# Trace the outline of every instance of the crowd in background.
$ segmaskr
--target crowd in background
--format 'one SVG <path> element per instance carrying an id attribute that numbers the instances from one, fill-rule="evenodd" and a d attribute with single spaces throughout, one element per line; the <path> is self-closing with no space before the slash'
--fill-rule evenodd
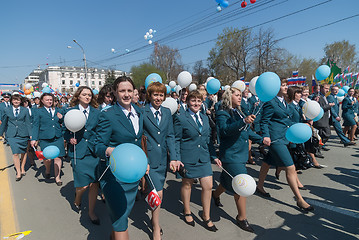
<path id="1" fill-rule="evenodd" d="M 271 166 L 276 168 L 275 175 L 278 180 L 281 171 L 285 171 L 287 181 L 296 198 L 298 208 L 304 212 L 309 212 L 315 209 L 301 197 L 300 190 L 307 190 L 297 175 L 310 167 L 320 169 L 324 167 L 316 158 L 324 158 L 322 151 L 330 150 L 326 144 L 330 137 L 332 125 L 344 147 L 356 144 L 359 105 L 358 103 L 359 91 L 351 88 L 340 105 L 337 97 L 338 87 L 325 84 L 315 87 L 311 96 L 308 86 L 292 86 L 288 88 L 286 79 L 282 79 L 279 93 L 273 100 L 263 103 L 246 88 L 243 92 L 233 87 L 213 95 L 207 93 L 204 85 L 199 85 L 198 89 L 190 92 L 187 88 L 168 94 L 165 85 L 153 82 L 146 90 L 144 86 L 136 89 L 131 79 L 127 77 L 120 77 L 111 85 L 105 85 L 96 96 L 90 88 L 82 86 L 71 96 L 56 97 L 48 92 L 38 97 L 29 99 L 17 94 L 3 93 L 0 106 L 1 120 L 0 135 L 3 135 L 4 143 L 10 146 L 16 171 L 16 181 L 20 181 L 26 175 L 25 166 L 27 160 L 36 169 L 37 150 L 42 150 L 48 146 L 57 146 L 61 153 L 54 159 L 44 159 L 41 163 L 45 165 L 44 179 L 51 179 L 51 164 L 53 160 L 55 184 L 62 187 L 61 174 L 62 161 L 66 158 L 70 159 L 73 170 L 75 193 L 74 207 L 80 212 L 82 195 L 88 189 L 89 207 L 89 218 L 93 224 L 100 225 L 100 220 L 95 213 L 96 198 L 99 193 L 107 205 L 113 228 L 111 239 L 128 239 L 128 217 L 140 193 L 148 193 L 152 188 L 156 189 L 161 200 L 163 200 L 163 190 L 167 173 L 172 172 L 182 179 L 181 198 L 183 205 L 183 220 L 187 225 L 196 226 L 190 209 L 191 189 L 194 182 L 199 182 L 201 189 L 201 198 L 203 210 L 202 220 L 205 228 L 213 233 L 218 230 L 210 218 L 211 198 L 217 207 L 221 207 L 220 195 L 227 192 L 234 196 L 234 202 L 238 213 L 234 221 L 245 231 L 254 232 L 246 217 L 246 198 L 238 195 L 231 186 L 231 177 L 241 173 L 247 173 L 246 164 L 262 164 L 258 179 L 256 193 L 263 198 L 271 198 L 270 194 L 264 190 L 265 178 Z M 132 143 L 141 147 L 145 135 L 147 143 L 148 168 L 145 177 L 139 181 L 131 184 L 118 181 L 110 171 L 104 171 L 108 165 L 108 158 L 116 146 L 123 143 Z M 292 144 L 285 139 L 285 131 L 291 125 L 298 122 L 307 123 L 312 129 L 312 136 L 305 144 Z M 70 109 L 79 109 L 85 114 L 87 121 L 85 127 L 75 135 L 64 126 L 64 117 Z M 308 101 L 318 101 L 324 112 L 323 117 L 317 121 L 307 120 L 302 111 L 302 106 Z M 152 220 L 153 239 L 160 239 L 164 232 L 160 225 L 159 216 L 160 206 L 152 211 Z M 166 97 L 173 97 L 178 103 L 178 109 L 173 116 L 168 109 L 161 106 Z M 212 162 L 224 169 L 219 179 L 213 179 Z M 213 181 L 219 182 L 218 187 L 213 191 Z"/>

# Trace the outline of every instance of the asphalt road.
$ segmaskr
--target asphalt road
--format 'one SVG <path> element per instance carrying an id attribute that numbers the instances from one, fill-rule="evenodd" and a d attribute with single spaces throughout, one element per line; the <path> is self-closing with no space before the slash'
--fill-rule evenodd
<path id="1" fill-rule="evenodd" d="M 176 179 L 173 174 L 169 173 L 165 183 L 164 198 L 160 219 L 162 228 L 164 232 L 163 239 L 187 240 L 242 239 L 349 239 L 359 239 L 359 146 L 344 148 L 334 136 L 327 144 L 331 150 L 324 153 L 326 159 L 319 159 L 320 163 L 328 166 L 323 169 L 313 169 L 305 170 L 299 177 L 302 182 L 309 190 L 301 192 L 305 199 L 315 207 L 315 213 L 304 214 L 296 207 L 294 197 L 286 181 L 283 171 L 278 182 L 274 176 L 274 169 L 270 170 L 265 186 L 272 198 L 268 200 L 255 195 L 248 198 L 247 203 L 247 212 L 248 220 L 254 227 L 255 233 L 248 233 L 240 229 L 235 223 L 236 212 L 233 197 L 225 193 L 220 197 L 224 207 L 219 209 L 212 203 L 211 217 L 219 230 L 215 233 L 207 231 L 202 225 L 199 215 L 200 209 L 200 185 L 195 185 L 192 191 L 192 200 L 191 207 L 196 223 L 195 227 L 188 226 L 183 222 L 181 214 L 183 208 L 180 199 L 180 181 Z M 28 169 L 27 174 L 20 182 L 15 182 L 15 173 L 12 164 L 10 147 L 5 147 L 8 166 L 0 166 L 0 175 L 7 171 L 9 179 L 15 211 L 17 231 L 31 230 L 31 233 L 23 238 L 28 240 L 87 239 L 101 240 L 108 239 L 111 231 L 111 225 L 105 204 L 99 200 L 96 206 L 96 212 L 102 222 L 100 226 L 92 225 L 87 214 L 87 196 L 85 195 L 82 203 L 83 211 L 79 214 L 73 210 L 74 192 L 72 176 L 72 170 L 69 162 L 64 162 L 62 180 L 64 184 L 60 187 L 56 186 L 53 179 L 46 182 L 43 175 L 44 167 L 40 161 L 36 161 L 38 170 Z M 144 201 L 137 201 L 129 219 L 129 233 L 131 239 L 142 240 L 151 239 L 150 220 L 150 214 L 147 205 Z M 248 173 L 257 180 L 260 166 L 248 165 Z M 221 171 L 213 164 L 215 187 Z"/>

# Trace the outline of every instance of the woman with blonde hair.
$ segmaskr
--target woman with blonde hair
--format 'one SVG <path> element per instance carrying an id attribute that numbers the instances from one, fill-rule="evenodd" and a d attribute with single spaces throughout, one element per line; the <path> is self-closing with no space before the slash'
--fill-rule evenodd
<path id="1" fill-rule="evenodd" d="M 246 164 L 248 158 L 249 146 L 249 138 L 258 143 L 262 142 L 263 138 L 252 131 L 250 125 L 255 119 L 255 115 L 250 114 L 248 115 L 244 114 L 241 108 L 242 94 L 239 89 L 232 87 L 225 91 L 222 97 L 222 103 L 216 117 L 220 140 L 221 143 L 219 148 L 220 152 L 220 157 L 224 169 L 234 176 L 247 173 Z M 219 196 L 226 191 L 234 194 L 234 199 L 238 213 L 236 217 L 236 221 L 239 227 L 244 230 L 250 232 L 255 232 L 247 221 L 246 210 L 246 198 L 235 193 L 232 187 L 232 179 L 227 173 L 223 171 L 220 177 L 220 183 L 219 185 L 212 195 L 217 206 L 223 206 L 220 202 Z"/>

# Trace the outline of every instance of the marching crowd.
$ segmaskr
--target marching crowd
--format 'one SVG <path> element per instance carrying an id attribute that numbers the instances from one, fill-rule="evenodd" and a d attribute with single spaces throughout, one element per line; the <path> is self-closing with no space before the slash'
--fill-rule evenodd
<path id="1" fill-rule="evenodd" d="M 100 225 L 100 220 L 95 213 L 95 205 L 99 191 L 106 203 L 113 227 L 110 239 L 129 239 L 128 230 L 128 217 L 135 203 L 138 192 L 148 192 L 154 187 L 162 201 L 163 189 L 167 173 L 173 171 L 182 182 L 180 191 L 183 204 L 183 219 L 186 224 L 196 227 L 190 208 L 191 192 L 193 182 L 199 182 L 201 189 L 202 214 L 203 226 L 208 230 L 214 232 L 218 230 L 210 218 L 211 200 L 213 199 L 215 206 L 221 207 L 220 195 L 226 192 L 232 194 L 237 211 L 236 224 L 245 231 L 254 232 L 246 217 L 246 198 L 237 194 L 232 187 L 232 177 L 247 172 L 245 164 L 255 164 L 252 144 L 257 142 L 262 161 L 257 186 L 256 193 L 263 198 L 271 198 L 270 194 L 263 187 L 270 166 L 276 167 L 275 177 L 279 178 L 280 172 L 285 171 L 287 182 L 296 198 L 298 208 L 305 213 L 314 211 L 314 207 L 308 204 L 299 192 L 306 189 L 300 181 L 298 175 L 300 171 L 312 167 L 319 169 L 326 167 L 318 162 L 316 158 L 324 158 L 320 151 L 328 151 L 326 144 L 331 134 L 330 124 L 332 125 L 344 146 L 355 145 L 358 120 L 357 116 L 359 91 L 350 88 L 342 103 L 342 113 L 339 112 L 338 87 L 325 84 L 315 88 L 311 96 L 308 87 L 292 86 L 288 88 L 286 79 L 282 79 L 280 90 L 275 98 L 264 103 L 255 95 L 250 96 L 249 89 L 242 90 L 232 87 L 213 95 L 208 95 L 203 85 L 199 86 L 198 90 L 190 91 L 186 88 L 181 89 L 179 96 L 175 93 L 168 95 L 165 85 L 157 82 L 150 84 L 147 89 L 143 87 L 136 89 L 132 80 L 127 77 L 118 77 L 112 85 L 105 85 L 96 96 L 89 87 L 80 86 L 71 98 L 63 97 L 59 99 L 50 93 L 43 93 L 40 98 L 28 99 L 17 94 L 3 93 L 0 105 L 1 120 L 0 135 L 4 135 L 4 143 L 10 146 L 16 171 L 16 181 L 20 181 L 26 175 L 25 164 L 27 160 L 34 166 L 36 157 L 35 151 L 51 146 L 57 146 L 61 153 L 54 159 L 43 159 L 45 168 L 44 177 L 50 180 L 52 160 L 54 168 L 54 180 L 58 186 L 62 186 L 61 175 L 62 160 L 67 157 L 71 159 L 75 191 L 74 207 L 80 212 L 82 196 L 88 188 L 88 215 L 93 224 Z M 118 181 L 111 171 L 105 171 L 109 163 L 109 158 L 115 147 L 124 143 L 131 143 L 141 147 L 146 152 L 148 159 L 148 167 L 145 176 L 140 181 L 129 183 Z M 305 144 L 292 144 L 285 137 L 286 131 L 293 123 L 307 123 L 312 129 L 312 136 Z M 85 127 L 75 134 L 68 130 L 64 124 L 64 117 L 70 109 L 79 109 L 87 118 Z M 317 121 L 307 120 L 301 108 L 308 101 L 318 101 L 324 112 L 323 117 Z M 160 226 L 160 205 L 151 213 L 153 239 L 160 239 L 164 232 Z M 215 163 L 223 169 L 217 189 L 213 189 L 213 175 L 211 163 Z M 172 115 L 170 109 L 160 106 L 168 96 L 174 97 L 178 103 L 178 110 Z"/>

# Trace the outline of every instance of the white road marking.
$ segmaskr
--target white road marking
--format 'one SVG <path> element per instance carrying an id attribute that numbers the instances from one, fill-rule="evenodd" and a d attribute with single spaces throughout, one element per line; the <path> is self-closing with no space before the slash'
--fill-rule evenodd
<path id="1" fill-rule="evenodd" d="M 356 212 L 339 208 L 331 205 L 327 204 L 314 200 L 306 199 L 307 202 L 312 205 L 327 209 L 331 211 L 335 212 L 352 217 L 359 219 L 359 212 Z"/>

